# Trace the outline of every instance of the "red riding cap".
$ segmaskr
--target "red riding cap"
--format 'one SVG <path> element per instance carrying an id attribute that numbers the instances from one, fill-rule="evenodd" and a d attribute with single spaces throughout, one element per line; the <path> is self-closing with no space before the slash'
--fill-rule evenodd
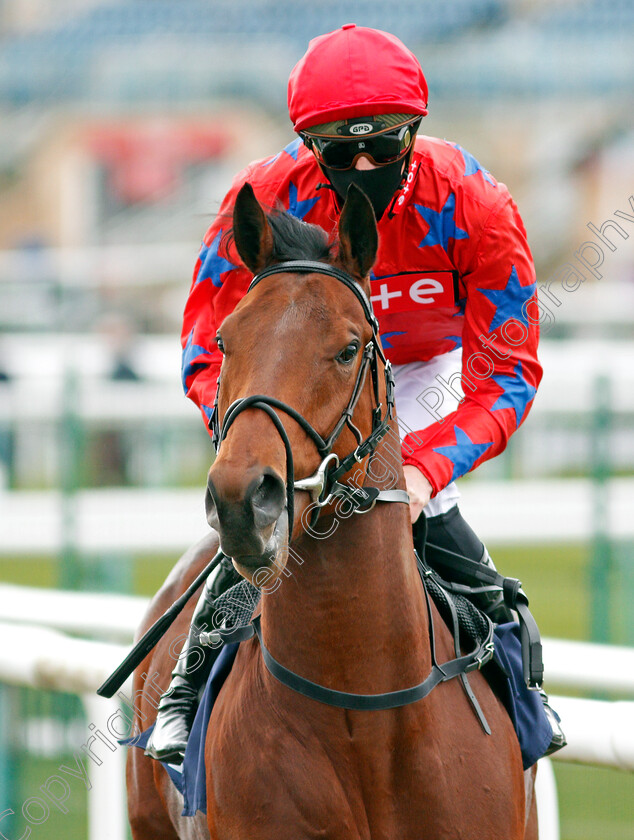
<path id="1" fill-rule="evenodd" d="M 347 24 L 341 28 L 311 40 L 307 51 L 291 72 L 288 85 L 288 100 L 289 114 L 297 133 L 314 125 L 345 118 L 371 116 L 388 113 L 427 114 L 428 87 L 420 65 L 414 54 L 395 36 L 379 30 Z"/>

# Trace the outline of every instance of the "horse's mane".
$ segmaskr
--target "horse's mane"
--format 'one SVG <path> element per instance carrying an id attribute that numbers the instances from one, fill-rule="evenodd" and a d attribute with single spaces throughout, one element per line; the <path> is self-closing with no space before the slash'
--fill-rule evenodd
<path id="1" fill-rule="evenodd" d="M 305 222 L 289 213 L 281 206 L 274 208 L 266 208 L 265 212 L 273 232 L 274 242 L 272 256 L 273 262 L 280 262 L 294 260 L 304 260 L 330 262 L 336 244 L 321 227 Z M 227 254 L 230 246 L 234 240 L 234 231 L 230 228 L 222 238 L 221 246 Z M 232 217 L 226 214 L 227 221 Z"/>
<path id="2" fill-rule="evenodd" d="M 329 262 L 333 245 L 325 231 L 321 227 L 302 221 L 284 210 L 275 209 L 266 213 L 273 232 L 274 244 L 272 256 L 276 262 L 302 259 Z"/>

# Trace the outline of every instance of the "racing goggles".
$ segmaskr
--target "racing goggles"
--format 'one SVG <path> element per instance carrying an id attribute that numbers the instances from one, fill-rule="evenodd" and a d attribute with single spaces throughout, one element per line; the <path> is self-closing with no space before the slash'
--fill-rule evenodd
<path id="1" fill-rule="evenodd" d="M 320 163 L 331 169 L 344 170 L 352 168 L 360 156 L 366 156 L 375 166 L 383 166 L 399 160 L 410 151 L 420 119 L 396 129 L 379 134 L 345 138 L 321 137 L 301 132 L 302 139 L 313 152 Z"/>

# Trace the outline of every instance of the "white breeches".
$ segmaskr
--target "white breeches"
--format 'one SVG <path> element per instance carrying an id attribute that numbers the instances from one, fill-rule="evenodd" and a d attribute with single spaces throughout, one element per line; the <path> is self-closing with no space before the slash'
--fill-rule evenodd
<path id="1" fill-rule="evenodd" d="M 424 429 L 435 421 L 438 415 L 444 417 L 457 409 L 459 403 L 457 398 L 453 397 L 447 389 L 443 389 L 443 402 L 434 409 L 436 416 L 418 399 L 427 388 L 438 387 L 437 375 L 447 381 L 462 369 L 462 348 L 456 349 L 425 362 L 415 362 L 393 366 L 395 381 L 395 400 L 401 440 L 410 432 Z M 446 512 L 458 502 L 460 494 L 455 482 L 451 482 L 430 501 L 424 510 L 427 517 L 432 517 Z M 453 390 L 461 393 L 459 378 L 456 376 L 452 383 Z"/>

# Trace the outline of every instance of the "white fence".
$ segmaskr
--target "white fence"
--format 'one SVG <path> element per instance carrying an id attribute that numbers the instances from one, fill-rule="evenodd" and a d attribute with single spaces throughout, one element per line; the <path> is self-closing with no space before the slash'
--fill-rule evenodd
<path id="1" fill-rule="evenodd" d="M 29 336 L 15 335 L 0 339 L 0 368 L 11 377 L 9 382 L 0 382 L 0 427 L 13 429 L 15 458 L 30 470 L 35 468 L 31 460 L 33 450 L 51 455 L 60 420 L 72 409 L 84 429 L 112 429 L 147 433 L 149 427 L 175 430 L 204 438 L 204 431 L 197 409 L 183 396 L 180 381 L 180 346 L 177 337 L 145 336 L 135 341 L 129 360 L 141 378 L 140 382 L 110 381 L 109 374 L 113 368 L 113 352 L 102 337 L 86 335 Z M 545 373 L 529 416 L 507 452 L 479 470 L 481 477 L 512 464 L 514 469 L 528 476 L 551 475 L 587 464 L 589 456 L 588 431 L 603 399 L 603 409 L 620 422 L 607 432 L 613 444 L 613 465 L 618 452 L 618 468 L 634 468 L 634 438 L 629 429 L 622 427 L 621 419 L 634 417 L 634 342 L 595 341 L 545 342 L 541 343 L 540 354 Z M 67 375 L 71 370 L 77 380 L 76 394 L 69 398 Z M 598 377 L 609 383 L 606 401 L 598 392 Z"/>
<path id="2" fill-rule="evenodd" d="M 60 631 L 79 632 L 130 640 L 146 608 L 146 599 L 121 596 L 35 590 L 24 587 L 0 585 L 0 682 L 78 693 L 94 730 L 116 711 L 116 704 L 94 696 L 94 691 L 125 655 L 129 647 L 118 644 L 73 638 Z M 634 701 L 613 702 L 557 696 L 551 698 L 553 706 L 561 713 L 569 745 L 553 757 L 557 760 L 599 765 L 634 771 Z M 621 692 L 634 696 L 634 649 L 556 640 L 544 639 L 544 662 L 549 681 L 559 687 Z M 125 796 L 123 770 L 124 750 L 120 748 L 92 772 L 89 799 L 90 840 L 123 840 L 126 836 Z M 538 790 L 540 829 L 540 840 L 558 840 L 557 800 L 553 774 L 548 762 L 541 761 Z"/>
<path id="3" fill-rule="evenodd" d="M 603 340 L 597 339 L 554 341 L 545 338 L 540 343 L 539 357 L 544 368 L 544 377 L 538 392 L 533 411 L 581 412 L 594 408 L 593 384 L 598 375 L 605 375 L 613 382 L 616 411 L 634 412 L 634 340 Z M 113 351 L 106 338 L 93 334 L 38 334 L 36 339 L 32 334 L 4 334 L 0 343 L 2 367 L 12 378 L 4 393 L 10 398 L 12 388 L 30 388 L 42 394 L 40 410 L 48 420 L 55 411 L 54 397 L 67 370 L 75 370 L 85 385 L 107 376 L 112 368 Z M 182 406 L 188 406 L 179 387 L 181 359 L 180 343 L 176 335 L 143 335 L 134 340 L 130 347 L 135 369 L 144 382 L 162 385 L 163 396 L 176 395 Z M 9 400 L 0 417 L 33 416 L 32 400 Z M 631 322 L 631 310 L 621 307 L 627 322 Z M 186 411 L 195 423 L 196 411 L 190 406 Z M 119 413 L 110 400 L 109 417 Z M 598 283 L 596 291 L 602 295 L 605 288 Z M 121 408 L 119 416 L 126 417 L 126 410 Z M 85 410 L 79 405 L 80 414 Z M 85 413 L 90 417 L 88 406 Z M 172 411 L 172 402 L 167 409 Z"/>
<path id="4" fill-rule="evenodd" d="M 179 382 L 180 350 L 177 338 L 145 337 L 135 346 L 134 359 L 143 382 L 112 382 L 107 379 L 109 356 L 107 344 L 96 336 L 38 336 L 37 341 L 20 335 L 2 337 L 0 362 L 14 379 L 0 385 L 0 427 L 14 429 L 15 451 L 28 460 L 34 447 L 46 439 L 53 448 L 56 424 L 68 409 L 63 376 L 70 368 L 77 373 L 80 383 L 71 408 L 87 428 L 148 428 L 159 420 L 175 429 L 193 430 L 204 439 L 201 419 L 195 407 L 183 397 Z M 112 550 L 180 552 L 206 532 L 201 490 L 84 490 L 73 495 L 72 525 L 69 525 L 69 509 L 59 491 L 0 493 L 0 554 L 58 553 L 69 537 L 80 551 Z M 610 384 L 609 411 L 620 417 L 634 418 L 634 342 L 593 341 L 543 342 L 540 354 L 546 372 L 530 416 L 510 447 L 520 462 L 534 465 L 525 474 L 546 474 L 558 465 L 564 449 L 570 447 L 573 458 L 587 459 L 587 414 L 597 410 L 597 376 L 606 376 Z M 590 538 L 596 524 L 597 488 L 585 479 L 521 480 L 512 483 L 489 481 L 505 456 L 482 466 L 474 480 L 467 478 L 461 482 L 463 512 L 478 534 L 485 540 L 504 543 L 581 541 Z M 634 539 L 634 478 L 614 478 L 602 485 L 607 534 L 616 539 Z M 634 438 L 629 427 L 608 431 L 621 467 L 634 464 Z M 585 417 L 583 429 L 557 428 L 557 423 Z M 38 469 L 46 459 L 44 449 L 36 458 Z M 200 457 L 211 459 L 211 445 Z M 503 500 L 504 516 L 498 515 Z"/>
<path id="5" fill-rule="evenodd" d="M 203 489 L 157 490 L 112 488 L 78 491 L 73 497 L 73 542 L 82 553 L 114 551 L 180 553 L 208 532 L 204 509 Z M 461 510 L 484 542 L 511 544 L 548 544 L 587 540 L 592 537 L 596 500 L 592 482 L 587 479 L 561 479 L 544 481 L 466 481 L 461 484 Z M 27 556 L 35 554 L 56 554 L 61 550 L 68 521 L 63 495 L 58 491 L 0 491 L 0 555 Z M 616 478 L 608 481 L 603 490 L 608 512 L 608 534 L 617 539 L 634 539 L 634 478 Z"/>
<path id="6" fill-rule="evenodd" d="M 107 723 L 119 708 L 119 702 L 96 696 L 96 689 L 127 653 L 128 647 L 108 643 L 72 638 L 49 628 L 0 622 L 1 651 L 0 656 L 0 682 L 40 689 L 63 691 L 80 695 L 88 723 L 95 729 L 107 732 Z M 127 840 L 127 817 L 125 787 L 125 750 L 119 746 L 115 751 L 108 750 L 100 759 L 101 763 L 93 769 L 87 757 L 83 754 L 83 765 L 88 780 L 65 779 L 66 786 L 71 781 L 77 785 L 85 784 L 88 789 L 89 840 Z M 58 789 L 48 783 L 62 776 L 53 776 L 44 781 L 44 786 L 28 792 L 28 797 L 38 797 L 48 809 L 56 807 L 64 813 L 64 785 L 61 798 Z M 87 727 L 84 740 L 88 742 L 92 731 Z M 79 742 L 76 751 L 82 756 Z M 124 688 L 130 692 L 130 681 Z M 51 601 L 56 594 L 50 593 Z"/>

